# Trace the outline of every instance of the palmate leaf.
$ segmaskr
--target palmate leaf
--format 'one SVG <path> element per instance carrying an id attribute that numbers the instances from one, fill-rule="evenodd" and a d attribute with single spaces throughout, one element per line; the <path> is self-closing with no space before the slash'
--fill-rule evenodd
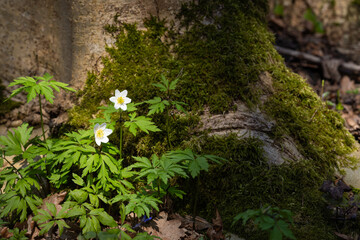
<path id="1" fill-rule="evenodd" d="M 188 170 L 193 178 L 194 178 L 203 170 L 208 172 L 209 164 L 208 162 L 209 160 L 215 163 L 219 164 L 223 161 L 226 161 L 226 159 L 213 155 L 201 155 L 195 154 L 189 149 L 185 149 L 187 150 L 178 150 L 167 153 L 166 156 L 174 161 L 182 162 L 187 166 Z"/>
<path id="2" fill-rule="evenodd" d="M 167 184 L 169 179 L 177 175 L 186 178 L 187 176 L 184 170 L 185 167 L 181 164 L 179 164 L 179 161 L 173 160 L 164 155 L 160 158 L 155 154 L 151 156 L 151 161 L 145 157 L 133 157 L 138 162 L 130 166 L 133 168 L 140 168 L 140 171 L 138 175 L 137 179 L 144 177 L 148 178 L 147 179 L 147 183 L 150 184 L 153 180 L 159 179 L 165 184 Z"/>
<path id="3" fill-rule="evenodd" d="M 33 128 L 31 127 L 28 128 L 28 125 L 29 124 L 25 123 L 15 129 L 12 129 L 12 131 L 8 131 L 7 136 L 0 136 L 0 145 L 4 145 L 5 155 L 8 156 L 15 155 L 19 155 L 24 153 L 25 146 L 26 146 L 31 134 Z"/>
<path id="4" fill-rule="evenodd" d="M 43 95 L 48 102 L 53 103 L 54 96 L 53 89 L 59 92 L 60 88 L 67 91 L 75 92 L 75 90 L 69 87 L 68 88 L 68 84 L 59 82 L 52 80 L 50 80 L 54 77 L 47 73 L 45 73 L 44 76 L 26 77 L 20 77 L 14 80 L 13 82 L 9 84 L 9 87 L 19 85 L 21 85 L 21 87 L 12 91 L 12 92 L 8 100 L 21 92 L 27 92 L 27 102 L 31 101 L 39 94 Z"/>
<path id="5" fill-rule="evenodd" d="M 125 122 L 124 125 L 125 127 L 129 128 L 129 130 L 135 137 L 138 131 L 138 130 L 145 131 L 143 132 L 149 133 L 149 131 L 154 132 L 162 131 L 151 121 L 151 119 L 144 116 L 142 116 L 136 117 L 136 113 L 131 113 L 133 114 L 129 114 L 130 120 Z"/>
<path id="6" fill-rule="evenodd" d="M 165 100 L 163 100 L 159 97 L 156 97 L 152 99 L 144 102 L 150 104 L 149 109 L 150 110 L 147 115 L 149 116 L 150 115 L 157 113 L 162 113 L 165 109 L 165 107 L 169 105 L 169 101 Z"/>

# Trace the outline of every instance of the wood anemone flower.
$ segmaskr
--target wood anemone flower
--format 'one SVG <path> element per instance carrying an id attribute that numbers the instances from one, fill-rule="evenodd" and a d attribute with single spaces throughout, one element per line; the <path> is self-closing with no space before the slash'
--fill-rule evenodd
<path id="1" fill-rule="evenodd" d="M 120 108 L 124 111 L 128 110 L 127 109 L 127 104 L 131 102 L 131 99 L 127 97 L 126 97 L 128 92 L 125 90 L 121 92 L 117 89 L 115 91 L 115 96 L 111 97 L 110 100 L 110 101 L 114 103 L 115 105 L 114 104 L 115 109 L 119 109 Z"/>
<path id="2" fill-rule="evenodd" d="M 94 127 L 94 129 L 95 141 L 98 146 L 100 146 L 102 142 L 105 143 L 107 143 L 109 141 L 108 137 L 113 131 L 111 129 L 107 129 L 106 127 L 106 123 L 104 123 L 100 125 L 97 123 Z"/>

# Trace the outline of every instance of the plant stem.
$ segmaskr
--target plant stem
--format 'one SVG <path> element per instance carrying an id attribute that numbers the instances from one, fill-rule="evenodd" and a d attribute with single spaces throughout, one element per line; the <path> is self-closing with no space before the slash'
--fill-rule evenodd
<path id="1" fill-rule="evenodd" d="M 161 183 L 160 178 L 158 178 L 158 196 L 160 199 L 160 185 Z"/>
<path id="2" fill-rule="evenodd" d="M 8 160 L 4 157 L 6 156 L 4 154 L 3 159 L 9 164 L 9 166 L 10 164 L 13 169 L 15 173 L 19 174 L 22 179 L 23 177 L 16 167 Z"/>
<path id="3" fill-rule="evenodd" d="M 198 195 L 198 191 L 200 183 L 200 177 L 199 175 L 196 177 L 197 179 L 195 191 L 195 195 L 193 203 L 193 230 L 195 230 L 195 224 L 197 212 L 197 207 Z"/>
<path id="4" fill-rule="evenodd" d="M 169 109 L 167 110 L 166 121 L 166 127 L 167 137 L 167 141 L 169 149 L 170 151 L 172 148 L 172 146 L 170 140 L 170 136 L 169 121 Z"/>
<path id="5" fill-rule="evenodd" d="M 45 135 L 43 120 L 42 106 L 41 101 L 41 96 L 40 94 L 38 95 L 39 101 L 40 112 L 41 120 L 41 124 L 43 136 L 43 140 L 45 141 L 46 140 Z"/>
<path id="6" fill-rule="evenodd" d="M 122 110 L 120 110 L 120 120 L 119 118 L 120 126 L 120 140 L 119 138 L 120 142 L 119 148 L 120 152 L 120 161 L 122 158 L 122 150 L 123 138 L 122 134 L 123 136 L 122 129 L 123 125 L 122 120 Z"/>

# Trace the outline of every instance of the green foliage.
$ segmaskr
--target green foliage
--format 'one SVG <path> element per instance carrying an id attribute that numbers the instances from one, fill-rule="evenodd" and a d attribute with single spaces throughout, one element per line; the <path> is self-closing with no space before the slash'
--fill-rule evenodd
<path id="1" fill-rule="evenodd" d="M 7 136 L 0 136 L 0 144 L 4 146 L 3 150 L 5 154 L 5 156 L 20 155 L 24 153 L 26 148 L 28 147 L 27 144 L 30 137 L 33 128 L 31 127 L 26 123 L 23 124 L 14 130 L 13 128 L 13 132 L 9 131 L 8 130 Z"/>
<path id="2" fill-rule="evenodd" d="M 78 235 L 78 240 L 90 239 L 94 239 L 95 238 L 101 240 L 119 240 L 117 239 L 129 240 L 133 239 L 134 240 L 146 240 L 161 239 L 158 237 L 149 235 L 149 234 L 145 232 L 141 233 L 137 233 L 135 237 L 133 238 L 132 238 L 127 234 L 119 229 L 107 229 L 106 231 L 98 232 L 99 233 L 92 232 L 88 232 L 83 235 Z M 132 229 L 130 232 L 134 232 Z"/>
<path id="3" fill-rule="evenodd" d="M 250 209 L 235 216 L 234 218 L 233 225 L 237 222 L 242 219 L 242 224 L 245 225 L 250 219 L 253 220 L 254 224 L 264 231 L 269 231 L 269 240 L 281 240 L 284 236 L 290 239 L 296 239 L 292 232 L 288 227 L 288 223 L 293 223 L 292 215 L 291 211 L 282 209 L 275 207 L 267 206 L 256 210 Z"/>
<path id="4" fill-rule="evenodd" d="M 12 240 L 26 240 L 29 238 L 27 237 L 26 236 L 27 230 L 24 230 L 20 231 L 19 228 L 13 228 L 15 229 L 10 229 L 9 232 L 13 234 L 10 238 L 7 239 Z"/>
<path id="5" fill-rule="evenodd" d="M 147 177 L 147 185 L 155 181 L 161 180 L 164 184 L 168 184 L 169 179 L 176 175 L 181 176 L 186 178 L 187 176 L 184 170 L 184 166 L 178 163 L 183 160 L 174 160 L 169 158 L 164 155 L 159 158 L 157 155 L 152 155 L 151 161 L 145 157 L 133 157 L 137 162 L 131 166 L 134 168 L 140 168 L 140 170 L 138 178 Z"/>
<path id="6" fill-rule="evenodd" d="M 151 119 L 144 116 L 140 116 L 136 117 L 136 113 L 132 113 L 128 115 L 130 119 L 124 123 L 124 126 L 129 128 L 129 130 L 135 137 L 139 129 L 147 133 L 149 133 L 149 131 L 154 132 L 162 131 L 151 121 Z"/>
<path id="7" fill-rule="evenodd" d="M 48 210 L 40 209 L 37 210 L 37 214 L 33 217 L 33 220 L 37 222 L 39 225 L 41 229 L 39 235 L 43 235 L 45 233 L 49 232 L 54 226 L 58 226 L 60 235 L 61 235 L 64 229 L 64 227 L 69 228 L 70 228 L 62 218 L 64 217 L 65 208 L 62 208 L 60 212 L 58 214 L 56 207 L 53 203 L 50 203 L 46 202 L 46 206 Z"/>
<path id="8" fill-rule="evenodd" d="M 29 102 L 35 98 L 39 94 L 44 96 L 46 100 L 52 104 L 54 99 L 53 88 L 60 93 L 60 89 L 75 92 L 75 90 L 67 86 L 69 85 L 64 83 L 55 81 L 56 80 L 50 80 L 54 77 L 45 72 L 44 76 L 26 77 L 20 77 L 16 79 L 11 83 L 10 82 L 9 87 L 17 85 L 22 85 L 22 87 L 14 90 L 11 94 L 9 98 L 11 98 L 21 92 L 27 92 L 27 102 Z"/>
<path id="9" fill-rule="evenodd" d="M 323 33 L 325 33 L 322 22 L 318 20 L 317 16 L 315 14 L 311 8 L 308 8 L 305 13 L 304 16 L 304 18 L 312 23 L 314 27 L 314 31 L 317 33 L 325 34 Z"/>
<path id="10" fill-rule="evenodd" d="M 265 156 L 262 142 L 255 138 L 249 138 L 239 139 L 237 135 L 233 134 L 228 136 L 203 136 L 199 138 L 195 138 L 188 145 L 205 155 L 209 154 L 221 156 L 227 160 L 219 168 L 216 164 L 209 167 L 209 172 L 203 172 L 200 181 L 198 207 L 199 215 L 211 220 L 216 209 L 220 212 L 224 226 L 231 226 L 233 219 L 238 212 L 242 212 L 248 209 L 256 209 L 267 203 L 272 206 L 277 206 L 281 209 L 288 209 L 293 213 L 294 225 L 289 227 L 297 239 L 315 240 L 320 239 L 337 239 L 333 232 L 332 226 L 324 216 L 324 210 L 326 206 L 318 189 L 324 178 L 331 175 L 331 169 L 324 169 L 311 160 L 304 160 L 297 162 L 288 162 L 280 166 L 269 165 Z M 267 239 L 269 234 L 251 225 L 242 226 L 242 223 L 228 229 L 228 230 L 250 240 Z M 190 212 L 191 201 L 194 197 L 194 182 L 183 183 L 181 190 L 187 191 L 187 196 L 181 202 L 177 202 L 178 209 Z"/>
<path id="11" fill-rule="evenodd" d="M 217 156 L 211 155 L 201 155 L 195 154 L 189 149 L 185 149 L 187 150 L 181 150 L 173 151 L 166 155 L 174 162 L 178 162 L 182 161 L 185 166 L 187 166 L 187 170 L 189 171 L 192 178 L 194 178 L 200 174 L 200 171 L 205 170 L 203 171 L 208 171 L 209 165 L 209 160 L 210 160 L 215 163 L 219 164 L 223 161 L 225 161 L 225 159 Z"/>
<path id="12" fill-rule="evenodd" d="M 274 14 L 281 17 L 284 15 L 284 6 L 280 4 L 276 4 L 273 11 L 274 11 Z"/>
<path id="13" fill-rule="evenodd" d="M 121 202 L 128 202 L 128 203 L 125 208 L 123 214 L 127 215 L 132 212 L 134 212 L 139 218 L 145 215 L 150 217 L 150 211 L 153 209 L 159 211 L 157 204 L 161 203 L 162 202 L 158 199 L 154 197 L 145 195 L 140 195 L 139 193 L 137 194 L 131 194 L 119 195 L 112 199 L 112 203 Z"/>

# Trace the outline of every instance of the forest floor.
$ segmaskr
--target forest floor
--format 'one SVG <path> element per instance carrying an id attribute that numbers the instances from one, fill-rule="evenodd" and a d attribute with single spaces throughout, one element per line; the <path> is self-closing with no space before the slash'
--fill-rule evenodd
<path id="1" fill-rule="evenodd" d="M 357 141 L 360 141 L 360 65 L 350 61 L 348 56 L 343 55 L 336 50 L 336 46 L 330 44 L 324 35 L 315 33 L 311 31 L 297 32 L 287 29 L 283 20 L 272 15 L 269 19 L 269 28 L 274 33 L 276 38 L 275 47 L 284 58 L 286 65 L 296 73 L 302 76 L 309 83 L 322 99 L 328 107 L 340 113 L 344 119 L 346 128 L 352 133 Z"/>

